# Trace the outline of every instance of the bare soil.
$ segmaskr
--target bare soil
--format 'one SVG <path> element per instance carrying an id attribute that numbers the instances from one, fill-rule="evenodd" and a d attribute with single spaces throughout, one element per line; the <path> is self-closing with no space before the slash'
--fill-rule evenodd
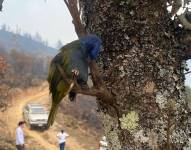
<path id="1" fill-rule="evenodd" d="M 51 103 L 50 99 L 48 89 L 47 87 L 42 87 L 40 88 L 36 88 L 24 93 L 22 96 L 15 98 L 9 106 L 7 110 L 2 113 L 0 113 L 0 116 L 1 120 L 7 125 L 4 128 L 8 133 L 9 138 L 13 140 L 15 139 L 15 130 L 17 126 L 18 121 L 23 120 L 22 112 L 23 108 L 27 103 L 32 102 L 37 102 L 43 104 L 49 108 Z M 59 123 L 55 122 L 54 126 L 53 126 L 48 130 L 43 131 L 31 130 L 26 126 L 25 125 L 24 131 L 26 139 L 25 140 L 26 149 L 29 150 L 36 150 L 40 148 L 42 150 L 57 150 L 58 148 L 58 143 L 56 137 L 57 134 L 62 127 L 63 129 L 63 125 Z M 66 145 L 66 150 L 88 150 L 93 149 L 93 150 L 97 149 L 97 145 L 96 147 L 95 144 L 97 139 L 90 135 L 90 139 L 87 137 L 82 137 L 81 139 L 77 139 L 80 137 L 74 137 L 75 133 L 71 133 L 73 132 L 72 128 L 68 129 L 69 130 L 65 132 L 68 132 L 70 136 L 67 140 Z M 83 144 L 81 140 L 84 139 L 84 138 L 90 140 L 94 140 L 94 144 L 90 146 L 92 147 L 91 148 L 87 148 L 87 144 Z M 83 129 L 78 128 L 78 134 L 84 135 L 88 136 L 87 135 Z M 63 117 L 63 115 L 61 114 L 57 116 Z M 86 141 L 83 142 L 86 143 Z"/>

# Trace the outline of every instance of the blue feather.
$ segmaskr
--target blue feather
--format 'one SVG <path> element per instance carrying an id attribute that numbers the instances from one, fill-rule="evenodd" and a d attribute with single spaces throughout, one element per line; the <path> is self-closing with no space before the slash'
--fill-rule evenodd
<path id="1" fill-rule="evenodd" d="M 98 58 L 96 57 L 98 57 L 101 45 L 101 40 L 98 36 L 94 35 L 90 35 L 80 38 L 80 40 L 85 47 L 86 51 L 88 54 L 90 58 L 90 59 L 94 60 Z"/>

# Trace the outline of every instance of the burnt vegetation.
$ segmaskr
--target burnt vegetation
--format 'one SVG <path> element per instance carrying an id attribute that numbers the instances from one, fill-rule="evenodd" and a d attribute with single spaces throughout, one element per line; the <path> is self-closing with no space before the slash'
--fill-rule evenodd
<path id="1" fill-rule="evenodd" d="M 0 78 L 1 76 L 0 85 L 0 107 L 2 111 L 6 108 L 9 102 L 14 96 L 14 94 L 18 94 L 23 90 L 32 86 L 38 86 L 43 82 L 46 80 L 49 62 L 52 56 L 52 53 L 47 53 L 47 55 L 45 56 L 39 54 L 39 56 L 38 56 L 32 52 L 30 53 L 29 51 L 25 50 L 19 46 L 14 46 L 14 43 L 13 45 L 10 49 L 6 47 L 7 42 L 6 44 L 0 40 Z M 18 41 L 16 36 L 13 41 Z M 9 34 L 15 35 L 15 33 L 13 33 L 9 32 Z M 33 41 L 32 38 L 31 41 Z"/>
<path id="2" fill-rule="evenodd" d="M 168 150 L 177 149 L 183 149 L 186 145 L 190 137 L 191 129 L 190 115 L 187 103 L 185 100 L 185 88 L 184 84 L 185 76 L 184 72 L 186 68 L 186 60 L 191 59 L 191 29 L 190 12 L 189 8 L 190 0 L 160 0 L 156 1 L 152 0 L 81 0 L 63 0 L 68 8 L 73 19 L 73 23 L 78 37 L 81 37 L 89 33 L 94 33 L 100 36 L 103 42 L 103 46 L 99 60 L 90 64 L 90 69 L 93 83 L 93 87 L 87 91 L 81 90 L 76 83 L 74 87 L 75 92 L 87 95 L 96 96 L 101 118 L 108 141 L 112 150 L 135 150 L 164 149 Z M 182 15 L 176 13 L 179 9 L 183 9 Z M 167 7 L 171 7 L 170 11 Z"/>

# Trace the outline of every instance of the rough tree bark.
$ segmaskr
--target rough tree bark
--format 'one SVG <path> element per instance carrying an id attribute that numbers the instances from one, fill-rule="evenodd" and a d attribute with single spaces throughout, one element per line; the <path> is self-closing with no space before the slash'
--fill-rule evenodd
<path id="1" fill-rule="evenodd" d="M 170 14 L 167 10 L 167 1 L 161 0 L 156 1 L 150 0 L 80 0 L 83 10 L 83 18 L 86 28 L 89 32 L 98 34 L 103 39 L 103 47 L 99 62 L 100 67 L 102 68 L 103 78 L 109 91 L 110 91 L 115 99 L 115 101 L 112 105 L 99 98 L 98 100 L 101 117 L 103 121 L 104 129 L 112 150 L 138 150 L 161 149 L 165 150 L 176 149 L 182 149 L 189 138 L 191 130 L 191 122 L 189 122 L 190 115 L 185 101 L 184 88 L 184 71 L 185 67 L 184 54 L 180 49 L 181 45 L 177 26 L 177 23 L 172 21 Z"/>

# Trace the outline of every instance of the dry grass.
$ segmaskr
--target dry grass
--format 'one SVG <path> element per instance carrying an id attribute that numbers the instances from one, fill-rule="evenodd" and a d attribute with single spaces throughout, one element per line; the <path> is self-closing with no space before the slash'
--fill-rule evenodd
<path id="1" fill-rule="evenodd" d="M 75 138 L 81 145 L 84 149 L 89 150 L 94 150 L 98 148 L 98 145 L 99 139 L 101 135 L 101 131 L 97 130 L 94 129 L 96 128 L 91 128 L 86 122 L 80 121 L 74 117 L 60 113 L 59 114 L 56 120 L 59 125 L 58 127 L 59 129 L 63 129 L 71 136 Z"/>
<path id="2" fill-rule="evenodd" d="M 28 130 L 26 126 L 25 134 L 26 138 L 25 141 L 25 145 L 27 150 L 36 150 L 38 149 L 45 150 L 45 147 L 51 150 L 58 148 L 58 142 L 56 138 L 56 134 L 61 130 L 59 129 L 64 129 L 68 134 L 69 132 L 70 137 L 66 143 L 66 150 L 94 150 L 98 148 L 99 138 L 101 134 L 101 130 L 96 128 L 97 124 L 99 127 L 99 121 L 96 125 L 97 120 L 95 114 L 96 110 L 93 105 L 84 101 L 84 103 L 70 103 L 71 106 L 67 108 L 64 112 L 62 106 L 56 118 L 56 122 L 52 128 L 46 131 L 42 132 Z M 22 96 L 17 96 L 18 100 L 13 103 L 4 113 L 0 113 L 0 150 L 15 150 L 15 130 L 17 125 L 15 123 L 21 116 L 21 109 L 25 103 L 35 99 L 37 100 L 46 106 L 50 105 L 48 95 L 38 91 L 43 91 L 47 86 L 45 85 L 44 87 L 27 90 L 20 95 Z M 13 117 L 12 115 L 12 111 L 17 111 Z"/>
<path id="3" fill-rule="evenodd" d="M 7 125 L 3 120 L 0 120 L 0 134 L 1 132 L 0 137 L 0 150 L 15 150 L 14 140 L 15 139 L 11 137 L 10 130 L 9 131 L 6 127 L 8 126 Z"/>

